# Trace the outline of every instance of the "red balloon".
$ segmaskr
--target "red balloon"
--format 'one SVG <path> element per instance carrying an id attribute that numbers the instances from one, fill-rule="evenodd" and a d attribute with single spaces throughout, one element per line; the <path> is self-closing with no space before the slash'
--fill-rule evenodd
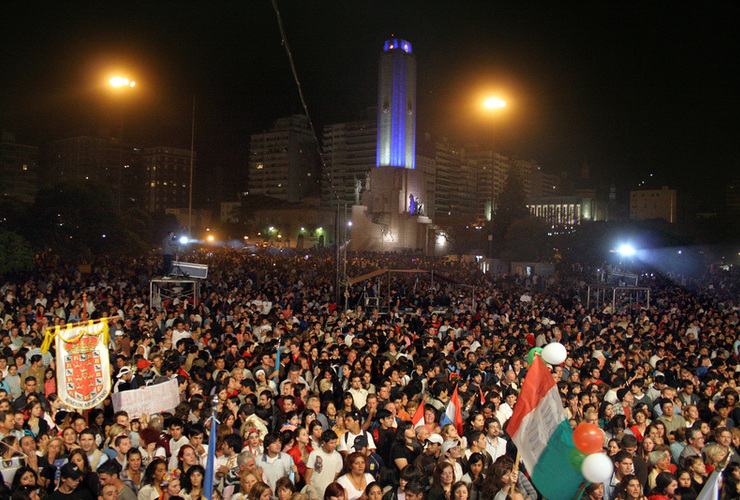
<path id="1" fill-rule="evenodd" d="M 583 453 L 590 454 L 603 451 L 604 441 L 604 435 L 602 430 L 597 425 L 589 423 L 581 423 L 574 429 L 573 436 L 573 440 L 576 447 Z"/>

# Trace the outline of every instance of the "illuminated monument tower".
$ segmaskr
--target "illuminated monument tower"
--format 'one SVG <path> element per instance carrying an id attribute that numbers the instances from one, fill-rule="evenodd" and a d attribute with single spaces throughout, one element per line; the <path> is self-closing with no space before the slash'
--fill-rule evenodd
<path id="1" fill-rule="evenodd" d="M 384 50 L 380 58 L 379 70 L 377 167 L 400 167 L 410 169 L 415 169 L 416 98 L 416 62 L 410 42 L 400 39 L 392 39 L 385 42 Z"/>
<path id="2" fill-rule="evenodd" d="M 352 207 L 352 234 L 350 245 L 351 250 L 394 251 L 418 249 L 428 253 L 435 252 L 435 235 L 431 219 L 425 215 L 428 202 L 427 188 L 430 166 L 425 161 L 420 162 L 420 168 L 416 168 L 416 62 L 410 42 L 397 38 L 385 42 L 379 65 L 378 120 L 376 168 L 371 169 L 364 183 L 356 181 L 356 203 Z"/>

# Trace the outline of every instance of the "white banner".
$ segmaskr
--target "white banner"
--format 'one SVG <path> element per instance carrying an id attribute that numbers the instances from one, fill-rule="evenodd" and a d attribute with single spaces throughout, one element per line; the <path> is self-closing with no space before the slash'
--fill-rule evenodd
<path id="1" fill-rule="evenodd" d="M 56 331 L 57 376 L 58 394 L 63 403 L 69 407 L 81 410 L 93 408 L 103 402 L 110 392 L 111 388 L 111 380 L 109 351 L 107 345 L 108 328 L 107 319 L 100 322 L 93 322 Z"/>
<path id="2" fill-rule="evenodd" d="M 174 409 L 180 402 L 177 380 L 170 380 L 164 383 L 148 386 L 140 389 L 130 390 L 120 392 L 112 394 L 112 399 L 113 407 L 115 412 L 123 410 L 128 413 L 129 418 L 137 418 L 144 413 L 149 415 L 162 412 L 166 410 Z"/>

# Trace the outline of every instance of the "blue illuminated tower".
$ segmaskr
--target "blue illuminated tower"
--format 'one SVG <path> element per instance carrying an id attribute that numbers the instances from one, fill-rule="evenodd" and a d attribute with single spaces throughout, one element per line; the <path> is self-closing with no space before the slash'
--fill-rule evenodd
<path id="1" fill-rule="evenodd" d="M 415 167 L 416 92 L 416 63 L 411 44 L 407 41 L 395 38 L 386 41 L 379 65 L 378 137 L 377 152 L 377 167 L 387 166 L 411 169 Z"/>

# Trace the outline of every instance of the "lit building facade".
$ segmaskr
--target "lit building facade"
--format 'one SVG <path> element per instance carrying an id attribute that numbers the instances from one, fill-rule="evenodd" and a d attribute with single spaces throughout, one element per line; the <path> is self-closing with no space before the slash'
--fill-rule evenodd
<path id="1" fill-rule="evenodd" d="M 657 219 L 663 219 L 671 223 L 676 222 L 677 212 L 677 192 L 665 186 L 658 190 L 636 190 L 630 192 L 630 219 L 634 220 Z"/>
<path id="2" fill-rule="evenodd" d="M 269 131 L 251 135 L 248 180 L 248 194 L 266 196 L 294 203 L 298 202 L 307 197 L 318 197 L 320 182 L 320 173 L 318 157 L 311 130 L 304 115 L 295 115 L 277 120 Z"/>
<path id="3" fill-rule="evenodd" d="M 415 169 L 416 153 L 416 62 L 410 42 L 400 39 L 386 40 L 379 62 L 379 82 L 377 148 L 376 166 L 381 167 L 397 167 Z"/>
<path id="4" fill-rule="evenodd" d="M 144 169 L 146 176 L 146 205 L 148 210 L 154 212 L 168 209 L 188 207 L 190 192 L 190 170 L 191 154 L 190 150 L 161 146 L 144 149 L 143 154 Z"/>
<path id="5" fill-rule="evenodd" d="M 526 205 L 531 215 L 545 220 L 553 225 L 575 226 L 587 221 L 608 221 L 608 210 L 606 202 L 601 201 L 591 197 L 567 196 L 548 196 L 527 198 Z"/>

